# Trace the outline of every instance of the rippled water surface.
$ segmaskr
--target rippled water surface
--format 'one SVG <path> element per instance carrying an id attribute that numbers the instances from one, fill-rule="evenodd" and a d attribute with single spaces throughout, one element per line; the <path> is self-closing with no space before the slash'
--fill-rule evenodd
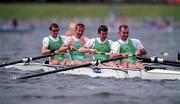
<path id="1" fill-rule="evenodd" d="M 25 72 L 20 70 L 14 69 L 10 69 L 0 68 L 0 104 L 180 104 L 180 80 L 144 80 L 136 78 L 137 79 L 126 79 L 104 78 L 93 78 L 85 76 L 64 75 L 60 74 L 56 74 L 46 75 L 41 77 L 25 80 L 13 80 L 16 76 L 23 75 L 32 74 L 36 72 Z M 36 56 L 41 55 L 40 52 L 42 43 L 41 42 L 44 36 L 47 36 L 47 32 L 46 28 L 37 28 L 33 33 L 0 33 L 1 36 L 0 41 L 1 50 L 0 55 L 0 63 L 14 61 L 22 58 L 26 56 Z M 175 60 L 177 54 L 180 50 L 179 43 L 180 45 L 180 33 L 177 29 L 170 33 L 165 33 L 157 30 L 151 27 L 141 26 L 135 26 L 129 22 L 130 26 L 130 37 L 134 37 L 140 39 L 148 51 L 149 56 L 160 56 L 166 59 L 171 59 Z M 97 34 L 97 29 L 92 27 L 88 31 L 88 25 L 86 29 L 89 33 Z M 109 35 L 112 40 L 116 40 L 118 36 L 114 33 Z M 162 52 L 167 52 L 170 54 L 167 56 L 162 56 Z M 62 33 L 68 28 L 62 27 Z M 180 70 L 180 68 L 171 67 L 169 68 Z M 91 37 L 91 36 L 86 34 L 86 36 Z"/>

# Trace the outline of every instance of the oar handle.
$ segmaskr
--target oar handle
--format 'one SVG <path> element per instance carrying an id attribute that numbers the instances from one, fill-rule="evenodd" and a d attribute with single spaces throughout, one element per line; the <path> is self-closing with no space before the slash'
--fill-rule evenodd
<path id="1" fill-rule="evenodd" d="M 110 55 L 111 53 L 99 52 L 97 53 L 100 54 Z"/>

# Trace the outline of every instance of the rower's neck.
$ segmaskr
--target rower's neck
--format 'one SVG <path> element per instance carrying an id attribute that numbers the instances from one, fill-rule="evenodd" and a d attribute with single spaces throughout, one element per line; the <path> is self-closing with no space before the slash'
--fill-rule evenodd
<path id="1" fill-rule="evenodd" d="M 105 40 L 107 39 L 103 39 L 99 38 L 101 42 L 107 41 Z"/>

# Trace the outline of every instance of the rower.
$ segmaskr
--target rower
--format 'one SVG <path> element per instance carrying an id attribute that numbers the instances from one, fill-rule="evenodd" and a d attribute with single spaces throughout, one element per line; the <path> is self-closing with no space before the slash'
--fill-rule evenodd
<path id="1" fill-rule="evenodd" d="M 63 48 L 61 48 L 62 44 L 64 43 L 63 40 L 65 40 L 65 37 L 63 37 L 59 35 L 58 36 L 59 27 L 56 23 L 52 23 L 49 28 L 49 30 L 50 36 L 44 37 L 42 44 L 43 44 L 42 47 L 42 54 L 46 55 L 49 54 L 55 53 L 55 55 L 54 56 L 50 58 L 49 63 L 51 64 L 55 64 L 68 65 L 68 60 L 66 59 L 64 54 L 68 49 L 67 47 Z"/>
<path id="2" fill-rule="evenodd" d="M 101 25 L 100 27 L 99 25 L 98 32 L 99 38 L 93 38 L 88 41 L 79 51 L 82 52 L 90 53 L 93 54 L 93 59 L 103 61 L 101 60 L 105 60 L 109 59 L 109 55 L 107 55 L 107 53 L 110 54 L 111 48 L 113 41 L 107 39 L 108 31 L 108 29 L 106 25 Z M 114 62 L 110 62 L 106 63 L 106 65 L 113 66 L 115 66 Z"/>
<path id="3" fill-rule="evenodd" d="M 69 26 L 69 30 L 65 32 L 65 36 L 68 37 L 73 36 L 74 35 L 75 25 L 76 27 L 75 23 L 70 23 Z"/>
<path id="4" fill-rule="evenodd" d="M 85 59 L 85 53 L 81 52 L 78 51 L 78 49 L 82 47 L 89 39 L 88 38 L 83 36 L 84 34 L 85 29 L 85 25 L 81 23 L 77 23 L 79 24 L 76 24 L 74 32 L 74 35 L 70 37 L 67 38 L 62 46 L 63 47 L 67 47 L 69 48 L 70 60 L 72 65 L 79 65 L 87 63 L 87 61 Z"/>
<path id="5" fill-rule="evenodd" d="M 139 56 L 145 55 L 147 53 L 140 40 L 131 38 L 128 38 L 129 34 L 129 29 L 127 25 L 120 25 L 119 28 L 119 33 L 120 39 L 113 43 L 111 50 L 113 51 L 111 51 L 112 55 L 111 53 L 111 58 L 117 57 L 120 56 L 126 57 L 121 59 L 119 65 L 123 68 L 130 68 L 137 69 L 135 68 L 143 69 L 144 65 L 140 62 L 137 61 L 135 57 L 133 57 L 134 55 Z"/>

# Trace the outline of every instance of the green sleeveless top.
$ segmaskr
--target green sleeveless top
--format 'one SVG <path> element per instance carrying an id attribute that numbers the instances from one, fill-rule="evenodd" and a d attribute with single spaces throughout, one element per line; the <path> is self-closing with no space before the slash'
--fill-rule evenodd
<path id="1" fill-rule="evenodd" d="M 85 61 L 83 60 L 85 60 L 85 54 L 84 53 L 80 53 L 76 51 L 70 51 L 70 53 L 72 61 L 77 60 Z M 82 45 L 82 44 L 79 40 L 77 41 L 73 44 L 73 46 L 74 48 L 78 49 L 83 46 Z"/>
<path id="2" fill-rule="evenodd" d="M 59 40 L 57 42 L 53 41 L 49 36 L 49 45 L 48 49 L 52 50 L 53 49 L 57 50 L 62 46 L 63 42 L 61 37 L 59 36 L 58 35 Z M 59 54 L 61 55 L 55 55 L 52 57 L 59 61 L 65 60 L 63 59 L 65 58 L 64 54 Z"/>
<path id="3" fill-rule="evenodd" d="M 97 60 L 101 60 L 99 61 L 106 60 L 109 58 L 108 55 L 102 54 L 105 53 L 109 53 L 111 50 L 110 46 L 108 41 L 107 41 L 104 43 L 99 43 L 97 39 L 95 39 L 95 43 L 93 49 L 97 50 L 98 51 L 103 53 L 99 54 L 95 54 L 93 55 L 96 61 Z"/>
<path id="4" fill-rule="evenodd" d="M 129 38 L 128 40 L 128 44 L 123 44 L 119 43 L 120 45 L 120 53 L 125 53 L 131 55 L 135 55 L 135 47 L 134 47 L 132 42 Z M 136 62 L 136 58 L 132 57 L 127 57 L 129 58 L 123 58 L 119 61 L 125 62 L 134 63 Z"/>

